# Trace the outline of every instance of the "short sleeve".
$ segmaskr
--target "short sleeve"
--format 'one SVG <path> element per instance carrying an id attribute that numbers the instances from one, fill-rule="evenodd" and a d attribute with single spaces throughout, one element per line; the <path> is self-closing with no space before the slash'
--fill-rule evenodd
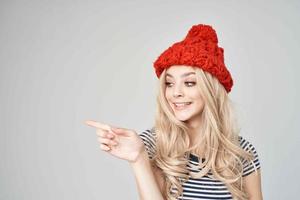
<path id="1" fill-rule="evenodd" d="M 143 142 L 145 146 L 145 148 L 147 152 L 150 159 L 152 159 L 155 154 L 155 134 L 153 130 L 154 129 L 148 129 L 146 130 L 139 134 L 139 135 Z"/>
<path id="2" fill-rule="evenodd" d="M 244 177 L 249 175 L 256 170 L 260 169 L 260 162 L 258 154 L 256 150 L 256 149 L 253 144 L 252 144 L 248 141 L 244 139 L 244 138 L 240 136 L 240 144 L 242 148 L 246 151 L 251 153 L 254 156 L 252 160 L 248 161 L 249 160 L 244 160 L 242 161 L 243 165 L 243 174 L 242 176 Z"/>

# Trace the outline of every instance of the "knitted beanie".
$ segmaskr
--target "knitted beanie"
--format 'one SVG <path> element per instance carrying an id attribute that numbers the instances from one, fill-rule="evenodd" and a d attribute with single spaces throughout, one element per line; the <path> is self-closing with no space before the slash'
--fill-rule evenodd
<path id="1" fill-rule="evenodd" d="M 224 63 L 224 49 L 218 46 L 218 40 L 217 35 L 215 31 L 211 26 L 202 24 L 192 26 L 184 40 L 179 42 L 175 43 L 161 54 L 154 63 L 155 72 L 158 78 L 159 78 L 164 69 L 166 69 L 174 65 L 185 65 L 189 66 L 198 67 L 205 71 L 210 73 L 219 80 L 219 81 L 224 87 L 229 94 L 233 85 L 233 81 L 230 73 L 227 69 Z"/>

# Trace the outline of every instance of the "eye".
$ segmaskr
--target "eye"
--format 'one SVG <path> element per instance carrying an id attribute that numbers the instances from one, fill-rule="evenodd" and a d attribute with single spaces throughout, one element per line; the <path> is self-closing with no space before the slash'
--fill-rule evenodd
<path id="1" fill-rule="evenodd" d="M 169 82 L 165 82 L 166 87 L 170 87 L 170 84 L 173 84 Z"/>
<path id="2" fill-rule="evenodd" d="M 195 82 L 187 82 L 189 81 L 185 82 L 185 83 L 188 87 L 192 87 L 197 83 Z M 172 85 L 173 84 L 169 82 L 165 82 L 166 87 L 171 87 Z"/>
<path id="3" fill-rule="evenodd" d="M 195 82 L 185 82 L 185 83 L 188 87 L 192 87 L 197 83 Z"/>

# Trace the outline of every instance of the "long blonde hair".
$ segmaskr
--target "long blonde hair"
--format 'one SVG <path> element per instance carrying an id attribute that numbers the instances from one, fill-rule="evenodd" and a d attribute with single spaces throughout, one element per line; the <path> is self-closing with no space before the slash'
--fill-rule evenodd
<path id="1" fill-rule="evenodd" d="M 189 129 L 185 123 L 176 119 L 169 104 L 168 103 L 165 96 L 165 77 L 166 69 L 161 75 L 159 80 L 157 100 L 157 107 L 154 127 L 156 138 L 156 153 L 151 162 L 162 171 L 164 175 L 164 195 L 167 200 L 174 200 L 183 194 L 182 183 L 188 180 L 188 177 L 199 178 L 211 172 L 215 178 L 225 183 L 227 187 L 231 192 L 233 197 L 239 199 L 247 199 L 247 195 L 243 189 L 242 180 L 243 166 L 241 158 L 251 161 L 253 155 L 243 150 L 239 145 L 237 124 L 233 114 L 233 107 L 228 95 L 224 88 L 215 77 L 199 68 L 193 67 L 195 71 L 197 80 L 197 86 L 204 100 L 204 108 L 202 114 L 201 139 L 192 145 L 188 133 Z M 204 156 L 205 156 L 204 167 L 199 173 L 190 172 L 187 168 L 188 160 L 191 152 L 199 152 L 204 147 L 205 151 Z M 172 194 L 173 188 L 177 192 Z"/>

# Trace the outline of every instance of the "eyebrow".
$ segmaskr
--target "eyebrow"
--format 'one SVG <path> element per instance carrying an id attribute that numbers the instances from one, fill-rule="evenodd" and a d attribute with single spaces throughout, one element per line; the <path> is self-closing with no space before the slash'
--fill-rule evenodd
<path id="1" fill-rule="evenodd" d="M 194 72 L 189 72 L 187 73 L 183 73 L 185 74 L 181 75 L 181 77 L 185 77 L 196 73 Z M 167 73 L 166 76 L 167 78 L 167 76 L 172 77 L 173 77 L 171 74 Z"/>

